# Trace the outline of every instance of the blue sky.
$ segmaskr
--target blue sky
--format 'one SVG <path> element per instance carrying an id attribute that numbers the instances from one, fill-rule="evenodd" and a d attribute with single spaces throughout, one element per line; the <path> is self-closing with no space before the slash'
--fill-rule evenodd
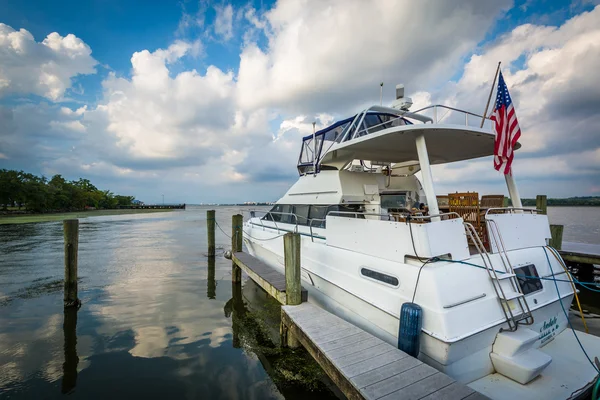
<path id="1" fill-rule="evenodd" d="M 355 113 L 363 105 L 379 102 L 379 81 L 384 81 L 384 103 L 392 101 L 394 84 L 403 82 L 416 104 L 447 103 L 481 113 L 497 61 L 503 60 L 503 69 L 523 130 L 523 149 L 516 155 L 515 172 L 523 197 L 545 192 L 552 196 L 600 195 L 600 165 L 599 120 L 593 105 L 600 104 L 600 91 L 593 77 L 599 66 L 600 49 L 594 43 L 600 24 L 600 12 L 594 1 L 465 1 L 455 5 L 378 0 L 369 4 L 358 0 L 339 1 L 221 2 L 199 1 L 163 2 L 124 2 L 95 0 L 86 2 L 0 2 L 0 132 L 0 168 L 16 168 L 49 176 L 58 173 L 72 179 L 87 177 L 101 187 L 154 202 L 166 191 L 169 201 L 193 203 L 277 200 L 296 179 L 295 165 L 302 136 L 311 132 L 313 120 L 322 126 Z M 506 191 L 488 159 L 436 168 L 436 190 L 440 193 L 457 190 Z M 568 110 L 584 98 L 586 106 L 577 108 L 578 117 L 554 110 Z"/>

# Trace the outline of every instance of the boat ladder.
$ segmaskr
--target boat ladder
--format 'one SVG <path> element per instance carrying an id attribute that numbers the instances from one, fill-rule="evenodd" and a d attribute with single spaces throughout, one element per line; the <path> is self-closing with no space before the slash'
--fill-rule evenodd
<path id="1" fill-rule="evenodd" d="M 467 235 L 475 246 L 482 259 L 499 300 L 510 331 L 516 331 L 519 324 L 530 325 L 534 322 L 529 306 L 520 286 L 507 254 L 500 232 L 495 221 L 486 219 L 490 242 L 497 250 L 502 266 L 498 268 L 495 267 L 489 254 L 485 248 L 472 223 L 464 222 L 464 224 Z M 503 281 L 508 282 L 503 285 Z"/>

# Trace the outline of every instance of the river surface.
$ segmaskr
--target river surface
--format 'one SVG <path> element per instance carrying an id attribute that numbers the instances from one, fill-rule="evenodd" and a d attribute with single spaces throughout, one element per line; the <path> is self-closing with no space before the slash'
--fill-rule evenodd
<path id="1" fill-rule="evenodd" d="M 231 262 L 222 257 L 222 250 L 230 248 L 230 239 L 217 228 L 217 257 L 212 260 L 206 257 L 206 207 L 189 206 L 187 210 L 165 213 L 94 217 L 80 220 L 79 269 L 79 296 L 83 303 L 81 310 L 63 313 L 63 240 L 62 223 L 53 222 L 17 225 L 0 225 L 0 399 L 57 399 L 67 395 L 71 398 L 100 399 L 160 398 L 255 399 L 335 398 L 328 381 L 314 362 L 302 351 L 278 350 L 278 305 L 248 280 L 241 286 L 231 284 Z M 600 244 L 600 208 L 552 207 L 548 211 L 551 223 L 565 224 L 564 240 Z M 231 217 L 240 207 L 217 207 L 217 223 L 229 234 Z"/>

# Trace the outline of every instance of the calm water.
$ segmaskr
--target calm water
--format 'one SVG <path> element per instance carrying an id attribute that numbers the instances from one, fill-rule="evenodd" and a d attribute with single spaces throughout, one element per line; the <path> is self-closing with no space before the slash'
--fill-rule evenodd
<path id="1" fill-rule="evenodd" d="M 91 218 L 80 220 L 79 293 L 83 305 L 79 311 L 63 314 L 62 300 L 63 252 L 62 223 L 46 223 L 0 226 L 0 398 L 53 399 L 69 394 L 70 398 L 157 398 L 220 399 L 335 398 L 321 380 L 322 373 L 304 352 L 277 351 L 279 309 L 251 281 L 234 288 L 231 283 L 231 262 L 218 255 L 213 263 L 206 256 L 206 208 L 192 207 L 186 211 Z M 222 208 L 217 211 L 217 222 L 229 233 L 231 216 L 240 208 Z M 230 240 L 217 229 L 217 244 L 221 249 L 230 247 Z"/>
<path id="2" fill-rule="evenodd" d="M 564 225 L 563 241 L 567 241 L 595 244 L 600 244 L 600 207 L 548 207 L 548 216 L 551 224 L 555 224 Z"/>
<path id="3" fill-rule="evenodd" d="M 231 262 L 218 255 L 213 264 L 206 256 L 205 207 L 191 207 L 180 212 L 87 218 L 80 221 L 79 292 L 83 305 L 79 311 L 63 314 L 62 300 L 63 254 L 62 223 L 46 223 L 0 226 L 0 398 L 53 399 L 68 395 L 72 398 L 204 398 L 208 399 L 335 398 L 320 370 L 303 351 L 277 350 L 279 307 L 249 280 L 242 287 L 231 285 Z M 600 208 L 571 208 L 557 207 L 548 209 L 551 222 L 565 225 L 564 240 L 600 243 Z M 226 231 L 230 232 L 230 217 L 240 208 L 217 208 L 217 221 Z M 220 249 L 229 248 L 230 240 L 217 229 L 217 245 Z"/>

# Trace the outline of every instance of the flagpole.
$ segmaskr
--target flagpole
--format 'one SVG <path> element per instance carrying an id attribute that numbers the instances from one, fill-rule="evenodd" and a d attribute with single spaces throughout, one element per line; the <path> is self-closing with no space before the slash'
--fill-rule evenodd
<path id="1" fill-rule="evenodd" d="M 494 78 L 486 105 L 483 115 L 480 127 L 482 129 L 485 122 L 487 111 L 488 110 L 491 99 L 497 78 L 499 73 L 500 67 L 501 62 L 499 62 L 497 68 Z"/>
<path id="2" fill-rule="evenodd" d="M 504 175 L 507 186 L 512 203 L 512 206 L 516 208 L 522 208 L 522 204 L 519 192 L 515 180 L 513 172 L 511 168 L 508 174 Z"/>

